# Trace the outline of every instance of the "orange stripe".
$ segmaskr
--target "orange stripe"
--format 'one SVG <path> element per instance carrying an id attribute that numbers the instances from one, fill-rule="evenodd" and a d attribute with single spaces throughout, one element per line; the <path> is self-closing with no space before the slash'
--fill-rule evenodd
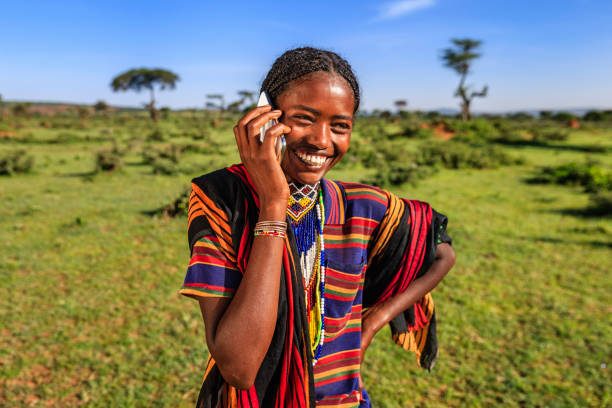
<path id="1" fill-rule="evenodd" d="M 334 182 L 330 183 L 336 192 L 338 200 L 338 212 L 339 210 L 338 223 L 343 225 L 344 221 L 344 205 L 343 200 L 342 202 L 343 197 L 340 190 L 338 185 Z"/>
<path id="2" fill-rule="evenodd" d="M 216 212 L 216 215 L 221 218 L 227 222 L 229 222 L 229 221 L 225 213 L 214 204 L 208 197 L 196 184 L 192 183 L 192 187 L 195 193 L 200 197 L 201 197 L 205 204 L 209 205 L 211 209 Z"/>
<path id="3" fill-rule="evenodd" d="M 236 257 L 232 243 L 231 230 L 227 215 L 215 205 L 213 201 L 209 199 L 197 185 L 192 184 L 193 189 L 199 196 L 194 195 L 194 206 L 197 210 L 198 207 L 202 209 L 206 216 L 212 229 L 219 239 L 219 243 L 226 257 L 232 262 L 236 263 Z"/>
<path id="4" fill-rule="evenodd" d="M 387 244 L 391 236 L 398 226 L 401 218 L 401 214 L 403 211 L 404 203 L 399 198 L 392 194 L 389 194 L 389 205 L 388 209 L 380 223 L 382 227 L 375 240 L 376 243 L 369 257 L 368 263 L 378 255 Z"/>
<path id="5" fill-rule="evenodd" d="M 214 359 L 213 359 L 211 354 L 209 354 L 206 368 L 204 376 L 202 383 L 203 384 L 205 380 L 214 366 L 216 364 Z"/>

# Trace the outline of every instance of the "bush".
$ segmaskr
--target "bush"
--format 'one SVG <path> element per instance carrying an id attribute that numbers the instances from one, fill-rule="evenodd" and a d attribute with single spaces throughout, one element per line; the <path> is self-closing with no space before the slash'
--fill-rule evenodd
<path id="1" fill-rule="evenodd" d="M 148 135 L 147 140 L 152 141 L 163 141 L 165 140 L 165 136 L 163 132 L 158 128 L 156 128 Z"/>
<path id="2" fill-rule="evenodd" d="M 612 122 L 612 110 L 608 110 L 600 111 L 596 110 L 593 110 L 586 112 L 584 116 L 583 115 L 583 120 L 587 121 L 596 122 L 604 122 L 602 121 Z"/>
<path id="3" fill-rule="evenodd" d="M 433 131 L 430 129 L 425 129 L 421 123 L 417 121 L 413 120 L 404 120 L 399 123 L 402 129 L 399 133 L 398 136 L 408 137 L 413 138 L 420 138 L 422 139 L 429 138 L 433 135 Z"/>
<path id="4" fill-rule="evenodd" d="M 505 128 L 502 130 L 500 130 L 499 136 L 492 141 L 503 144 L 526 144 L 531 142 L 531 140 L 527 140 L 524 135 L 524 131 L 517 129 Z"/>
<path id="5" fill-rule="evenodd" d="M 182 152 L 202 153 L 205 154 L 211 153 L 211 148 L 207 144 L 189 143 L 188 143 L 181 146 L 180 147 Z"/>
<path id="6" fill-rule="evenodd" d="M 112 150 L 101 150 L 96 153 L 96 172 L 105 171 L 113 171 L 118 169 L 123 166 L 123 162 L 121 156 Z"/>
<path id="7" fill-rule="evenodd" d="M 397 186 L 407 183 L 415 184 L 435 172 L 435 168 L 422 166 L 417 161 L 412 158 L 408 158 L 403 161 L 396 161 L 380 166 L 374 176 L 361 181 L 367 184 L 371 184 L 382 187 Z"/>
<path id="8" fill-rule="evenodd" d="M 170 175 L 178 173 L 179 169 L 176 163 L 168 159 L 157 157 L 152 163 L 152 172 L 155 174 L 161 174 Z"/>
<path id="9" fill-rule="evenodd" d="M 449 142 L 431 143 L 420 147 L 418 156 L 420 164 L 430 166 L 441 166 L 452 169 L 469 168 L 475 168 L 479 169 L 490 168 L 496 168 L 503 165 L 521 164 L 524 160 L 514 158 L 495 146 L 475 146 L 461 142 L 453 141 Z"/>
<path id="10" fill-rule="evenodd" d="M 600 192 L 590 195 L 590 205 L 591 206 L 587 207 L 587 212 L 592 215 L 601 216 L 612 216 L 612 192 L 608 191 L 609 192 Z"/>
<path id="11" fill-rule="evenodd" d="M 499 131 L 491 121 L 482 118 L 478 118 L 471 121 L 455 121 L 452 123 L 447 122 L 446 126 L 450 131 L 454 131 L 456 134 L 454 139 L 468 141 L 485 141 L 493 139 L 499 136 Z"/>
<path id="12" fill-rule="evenodd" d="M 559 141 L 563 141 L 567 140 L 569 136 L 569 132 L 563 130 L 557 129 L 547 129 L 535 128 L 530 131 L 533 136 L 533 141 L 538 142 Z"/>
<path id="13" fill-rule="evenodd" d="M 164 216 L 171 217 L 181 216 L 186 217 L 188 213 L 188 206 L 191 189 L 187 189 L 177 197 L 174 201 L 167 205 L 151 212 L 152 215 L 160 215 Z"/>
<path id="14" fill-rule="evenodd" d="M 515 112 L 517 113 L 512 113 L 507 115 L 506 117 L 511 120 L 518 121 L 527 121 L 535 119 L 531 114 L 524 112 Z"/>
<path id="15" fill-rule="evenodd" d="M 159 159 L 169 160 L 175 164 L 179 162 L 182 150 L 182 147 L 176 144 L 172 144 L 164 147 L 154 147 L 150 145 L 146 146 L 143 151 L 143 161 L 148 164 L 152 164 Z"/>
<path id="16" fill-rule="evenodd" d="M 209 141 L 211 138 L 211 132 L 209 128 L 205 127 L 201 128 L 190 131 L 185 132 L 185 136 L 191 138 L 195 140 L 204 140 Z"/>
<path id="17" fill-rule="evenodd" d="M 31 171 L 34 161 L 33 157 L 27 155 L 25 150 L 14 150 L 0 153 L 0 175 L 10 175 L 18 173 L 27 173 Z"/>
<path id="18" fill-rule="evenodd" d="M 528 181 L 534 183 L 552 183 L 564 185 L 577 185 L 585 187 L 585 191 L 589 192 L 612 191 L 612 172 L 604 170 L 596 165 L 596 163 L 588 161 L 582 164 L 574 163 L 569 163 L 557 166 L 548 166 L 540 168 L 537 174 Z"/>
<path id="19" fill-rule="evenodd" d="M 559 112 L 553 115 L 552 115 L 551 119 L 557 121 L 557 122 L 568 123 L 577 118 L 574 114 L 567 112 Z"/>

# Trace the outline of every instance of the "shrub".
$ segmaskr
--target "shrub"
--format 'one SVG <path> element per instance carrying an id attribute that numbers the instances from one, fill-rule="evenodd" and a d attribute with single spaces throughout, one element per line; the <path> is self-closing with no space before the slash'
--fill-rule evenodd
<path id="1" fill-rule="evenodd" d="M 211 132 L 210 128 L 206 127 L 203 127 L 195 129 L 187 131 L 186 131 L 182 134 L 186 137 L 188 137 L 194 140 L 201 140 L 210 141 L 211 139 Z"/>
<path id="2" fill-rule="evenodd" d="M 489 168 L 496 168 L 502 165 L 521 164 L 523 160 L 512 157 L 497 147 L 493 146 L 475 146 L 461 142 L 452 141 L 448 142 L 432 143 L 421 146 L 419 150 L 419 163 L 423 165 L 434 166 L 441 166 L 452 169 L 469 168 L 476 168 L 480 169 Z"/>
<path id="3" fill-rule="evenodd" d="M 181 146 L 180 147 L 182 152 L 202 153 L 204 154 L 211 153 L 211 148 L 207 144 L 189 143 L 188 143 Z"/>
<path id="4" fill-rule="evenodd" d="M 533 136 L 533 140 L 537 142 L 560 141 L 564 141 L 568 139 L 569 135 L 569 132 L 559 129 L 547 129 L 535 128 L 530 131 Z"/>
<path id="5" fill-rule="evenodd" d="M 435 172 L 435 168 L 422 166 L 415 160 L 408 158 L 403 161 L 396 161 L 380 166 L 374 176 L 362 180 L 364 183 L 376 185 L 381 187 L 398 186 L 407 183 L 415 184 Z"/>
<path id="6" fill-rule="evenodd" d="M 585 191 L 591 192 L 608 191 L 612 191 L 612 172 L 604 170 L 596 165 L 596 163 L 588 161 L 582 164 L 574 163 L 575 162 L 554 166 L 548 166 L 540 168 L 537 174 L 528 181 L 534 183 L 552 183 L 564 185 L 577 185 L 585 187 Z"/>
<path id="7" fill-rule="evenodd" d="M 178 173 L 179 169 L 176 163 L 171 160 L 159 157 L 152 162 L 152 172 L 155 174 L 161 174 L 170 175 Z"/>
<path id="8" fill-rule="evenodd" d="M 494 142 L 505 144 L 526 144 L 530 142 L 525 137 L 523 131 L 517 129 L 505 128 L 501 129 L 498 137 L 494 139 Z"/>
<path id="9" fill-rule="evenodd" d="M 512 120 L 519 121 L 526 121 L 533 120 L 534 118 L 531 114 L 524 112 L 515 112 L 517 113 L 512 113 L 507 115 L 507 118 Z"/>
<path id="10" fill-rule="evenodd" d="M 121 156 L 112 150 L 108 150 L 104 149 L 106 150 L 101 150 L 96 153 L 96 172 L 105 171 L 112 171 L 116 170 L 121 167 L 122 167 L 123 163 Z"/>
<path id="11" fill-rule="evenodd" d="M 188 205 L 190 193 L 190 189 L 187 189 L 177 197 L 174 201 L 167 205 L 150 213 L 153 215 L 161 215 L 169 217 L 183 216 L 186 217 L 188 212 Z"/>
<path id="12" fill-rule="evenodd" d="M 423 139 L 431 137 L 433 135 L 433 131 L 430 129 L 425 129 L 421 123 L 417 121 L 413 120 L 406 120 L 399 122 L 402 129 L 397 136 L 401 136 L 413 138 L 419 138 Z"/>
<path id="13" fill-rule="evenodd" d="M 456 133 L 455 138 L 459 140 L 472 141 L 484 141 L 493 139 L 499 136 L 499 131 L 493 124 L 491 121 L 482 118 L 478 118 L 471 121 L 455 121 L 452 123 L 447 122 L 446 126 L 450 131 L 454 131 Z"/>
<path id="14" fill-rule="evenodd" d="M 10 175 L 18 173 L 27 173 L 31 171 L 34 161 L 34 157 L 27 155 L 26 150 L 13 150 L 0 153 L 0 175 Z"/>
<path id="15" fill-rule="evenodd" d="M 154 147 L 150 145 L 146 146 L 143 150 L 143 161 L 148 164 L 153 164 L 156 160 L 161 159 L 168 160 L 174 163 L 178 163 L 179 161 L 182 150 L 182 147 L 176 144 L 171 144 L 164 147 Z"/>
<path id="16" fill-rule="evenodd" d="M 609 192 L 600 192 L 590 195 L 590 205 L 587 209 L 587 212 L 592 215 L 603 216 L 612 216 L 612 192 L 608 191 Z"/>
<path id="17" fill-rule="evenodd" d="M 170 115 L 170 111 L 171 111 L 169 107 L 163 107 L 159 109 L 162 117 L 162 119 L 166 120 L 168 119 Z"/>
<path id="18" fill-rule="evenodd" d="M 551 119 L 556 121 L 559 122 L 568 123 L 577 118 L 574 114 L 567 112 L 559 112 L 553 115 L 552 115 Z"/>
<path id="19" fill-rule="evenodd" d="M 612 122 L 612 110 L 607 110 L 601 111 L 595 110 L 591 110 L 587 112 L 586 112 L 584 116 L 583 115 L 583 120 L 587 121 L 596 122 L 604 122 L 602 121 Z"/>
<path id="20" fill-rule="evenodd" d="M 154 141 L 163 141 L 165 140 L 165 136 L 163 132 L 158 128 L 156 128 L 148 135 L 147 140 Z"/>

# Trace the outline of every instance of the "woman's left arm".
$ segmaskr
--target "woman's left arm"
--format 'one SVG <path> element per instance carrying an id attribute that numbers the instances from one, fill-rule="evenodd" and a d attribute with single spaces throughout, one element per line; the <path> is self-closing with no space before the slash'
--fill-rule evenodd
<path id="1" fill-rule="evenodd" d="M 361 360 L 363 360 L 366 351 L 374 335 L 396 316 L 410 307 L 436 287 L 453 266 L 455 262 L 455 254 L 451 246 L 446 243 L 437 244 L 436 253 L 436 257 L 427 273 L 415 280 L 407 287 L 405 291 L 392 297 L 384 302 L 378 304 L 371 307 L 363 314 L 362 319 Z"/>

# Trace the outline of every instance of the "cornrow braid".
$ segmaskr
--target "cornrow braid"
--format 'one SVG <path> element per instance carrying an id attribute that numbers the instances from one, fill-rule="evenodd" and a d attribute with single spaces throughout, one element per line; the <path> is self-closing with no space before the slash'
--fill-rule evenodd
<path id="1" fill-rule="evenodd" d="M 276 107 L 276 99 L 287 87 L 289 83 L 299 78 L 314 72 L 323 71 L 339 75 L 345 79 L 353 91 L 354 97 L 354 113 L 358 109 L 360 101 L 360 94 L 359 85 L 349 63 L 344 59 L 335 53 L 330 51 L 308 47 L 303 47 L 287 51 L 277 58 L 264 80 L 261 87 L 261 91 L 266 91 L 272 102 Z"/>

